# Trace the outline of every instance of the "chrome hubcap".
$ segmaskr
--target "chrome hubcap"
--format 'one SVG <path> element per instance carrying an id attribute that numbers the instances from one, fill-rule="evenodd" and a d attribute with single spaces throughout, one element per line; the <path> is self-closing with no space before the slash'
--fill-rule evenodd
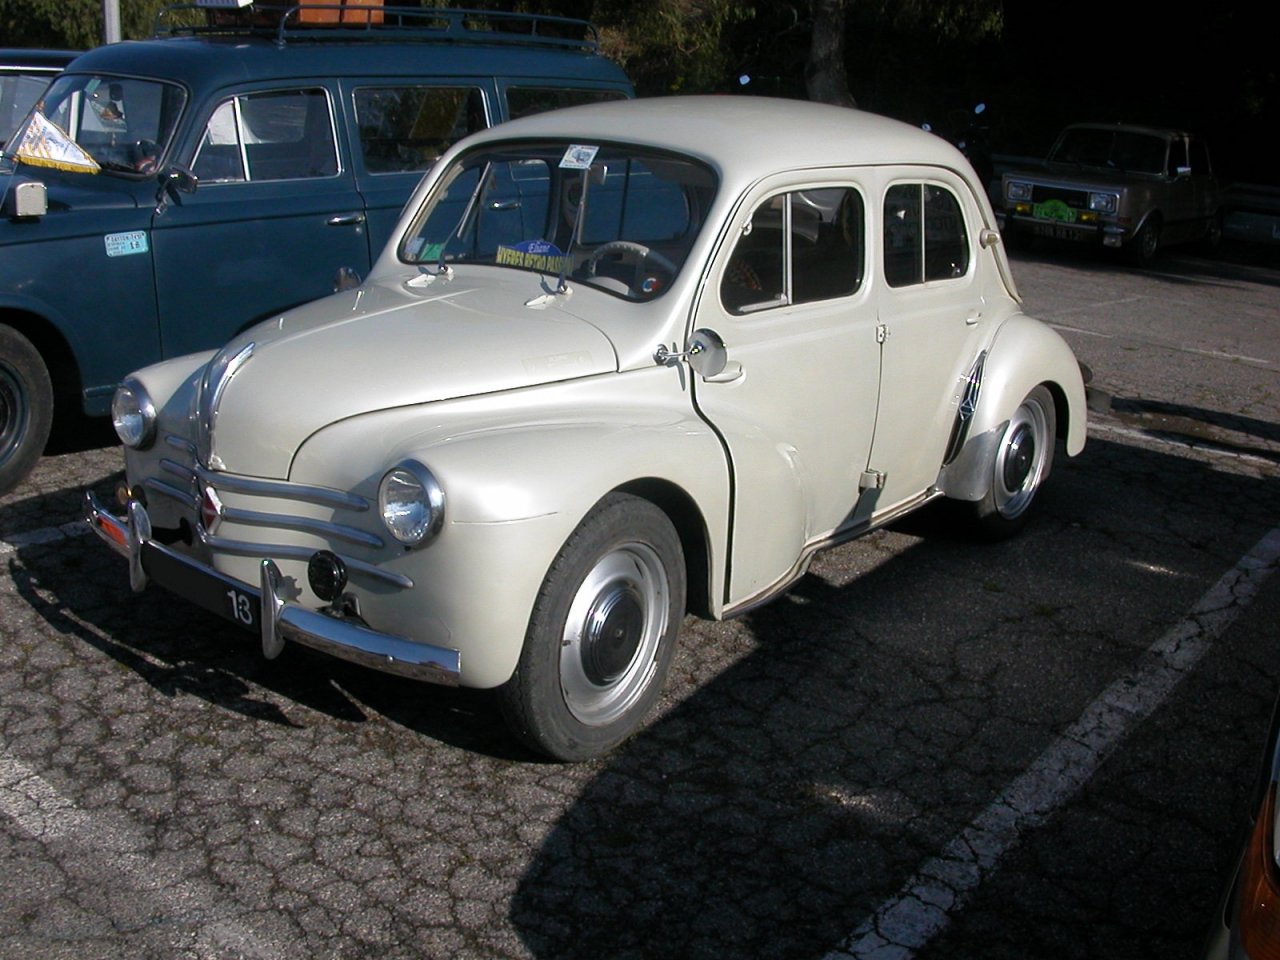
<path id="1" fill-rule="evenodd" d="M 1017 517 L 1029 506 L 1043 477 L 1047 458 L 1048 419 L 1044 408 L 1037 399 L 1029 398 L 1018 408 L 1006 430 L 997 454 L 995 466 L 995 501 L 999 514 L 1009 519 Z"/>
<path id="2" fill-rule="evenodd" d="M 656 552 L 643 543 L 620 544 L 601 558 L 582 581 L 570 605 L 561 642 L 559 673 L 566 707 L 583 724 L 604 725 L 622 715 L 643 695 L 652 677 L 660 642 L 667 629 L 668 594 L 665 567 Z"/>

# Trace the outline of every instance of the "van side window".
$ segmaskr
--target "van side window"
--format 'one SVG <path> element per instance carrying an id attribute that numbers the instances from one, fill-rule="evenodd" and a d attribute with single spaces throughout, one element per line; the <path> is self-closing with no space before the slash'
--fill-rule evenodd
<path id="1" fill-rule="evenodd" d="M 722 302 L 731 313 L 743 314 L 781 305 L 806 303 L 848 296 L 857 291 L 862 285 L 865 244 L 865 214 L 861 194 L 854 189 L 841 187 L 799 191 L 772 197 L 757 208 L 730 257 L 721 285 Z"/>
<path id="2" fill-rule="evenodd" d="M 576 105 L 626 99 L 625 92 L 613 89 L 567 88 L 559 87 L 509 87 L 506 92 L 508 115 L 512 119 Z"/>
<path id="3" fill-rule="evenodd" d="M 338 171 L 336 140 L 327 93 L 322 88 L 258 93 L 234 97 L 220 104 L 211 117 L 192 165 L 193 170 L 202 182 L 272 181 L 335 176 Z"/>
<path id="4" fill-rule="evenodd" d="M 364 167 L 373 174 L 425 170 L 456 141 L 489 125 L 481 89 L 462 87 L 402 86 L 398 87 L 369 87 L 357 89 L 353 97 Z"/>
<path id="5" fill-rule="evenodd" d="M 969 244 L 963 214 L 957 198 L 947 188 L 932 184 L 897 184 L 886 192 L 884 206 L 884 275 L 889 287 L 900 287 L 932 281 L 960 277 L 967 273 L 969 262 Z"/>

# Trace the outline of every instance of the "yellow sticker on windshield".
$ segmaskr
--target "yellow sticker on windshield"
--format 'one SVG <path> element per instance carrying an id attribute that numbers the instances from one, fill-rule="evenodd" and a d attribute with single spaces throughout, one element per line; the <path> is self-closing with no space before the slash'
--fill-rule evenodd
<path id="1" fill-rule="evenodd" d="M 548 273 L 560 273 L 563 267 L 565 258 L 560 250 L 552 243 L 542 240 L 523 241 L 515 246 L 498 245 L 495 261 L 501 265 L 506 265 Z"/>

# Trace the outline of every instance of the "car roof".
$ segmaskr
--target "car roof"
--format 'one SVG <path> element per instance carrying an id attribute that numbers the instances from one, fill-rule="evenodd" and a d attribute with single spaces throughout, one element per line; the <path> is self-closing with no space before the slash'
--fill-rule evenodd
<path id="1" fill-rule="evenodd" d="M 578 50 L 504 44 L 327 40 L 322 42 L 292 42 L 282 45 L 262 36 L 233 37 L 179 36 L 104 45 L 79 56 L 68 69 L 72 73 L 106 73 L 174 80 L 196 90 L 222 87 L 228 83 L 342 76 L 373 77 L 493 77 L 558 80 L 562 77 L 628 85 L 626 76 L 616 64 L 601 55 Z"/>
<path id="2" fill-rule="evenodd" d="M 0 69 L 12 67 L 20 67 L 56 70 L 61 68 L 81 54 L 77 51 L 25 48 L 0 48 Z"/>
<path id="3" fill-rule="evenodd" d="M 1071 124 L 1064 129 L 1063 133 L 1073 130 L 1088 129 L 1133 133 L 1154 136 L 1164 138 L 1178 138 L 1189 137 L 1194 135 L 1180 129 L 1148 126 L 1146 125 L 1116 122 L 1112 123 L 1102 122 L 1085 122 Z"/>
<path id="4" fill-rule="evenodd" d="M 869 112 L 803 101 L 744 96 L 694 96 L 641 99 L 572 107 L 509 122 L 473 138 L 470 142 L 519 138 L 597 138 L 605 142 L 624 142 L 678 152 L 702 159 L 722 174 L 736 179 L 755 179 L 780 170 L 829 166 L 896 164 L 938 165 L 964 172 L 968 166 L 961 153 L 943 138 L 913 126 Z"/>

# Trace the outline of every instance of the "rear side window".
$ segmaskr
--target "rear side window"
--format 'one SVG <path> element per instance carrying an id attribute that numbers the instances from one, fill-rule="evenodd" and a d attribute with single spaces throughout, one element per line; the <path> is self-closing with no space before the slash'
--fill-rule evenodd
<path id="1" fill-rule="evenodd" d="M 956 196 L 938 184 L 896 184 L 887 191 L 884 204 L 884 275 L 890 287 L 900 287 L 932 281 L 961 277 L 967 273 L 969 261 L 969 245 L 962 211 Z"/>
<path id="2" fill-rule="evenodd" d="M 335 176 L 338 171 L 337 149 L 328 97 L 322 88 L 248 94 L 229 99 L 220 104 L 211 117 L 192 166 L 200 182 L 274 181 Z"/>
<path id="3" fill-rule="evenodd" d="M 506 93 L 508 114 L 512 119 L 557 109 L 584 104 L 626 99 L 625 94 L 618 90 L 596 89 L 574 89 L 543 87 L 510 87 Z"/>
<path id="4" fill-rule="evenodd" d="M 484 98 L 480 89 L 464 87 L 401 86 L 357 89 L 354 93 L 354 104 L 365 168 L 375 174 L 425 170 L 456 141 L 488 126 Z"/>

